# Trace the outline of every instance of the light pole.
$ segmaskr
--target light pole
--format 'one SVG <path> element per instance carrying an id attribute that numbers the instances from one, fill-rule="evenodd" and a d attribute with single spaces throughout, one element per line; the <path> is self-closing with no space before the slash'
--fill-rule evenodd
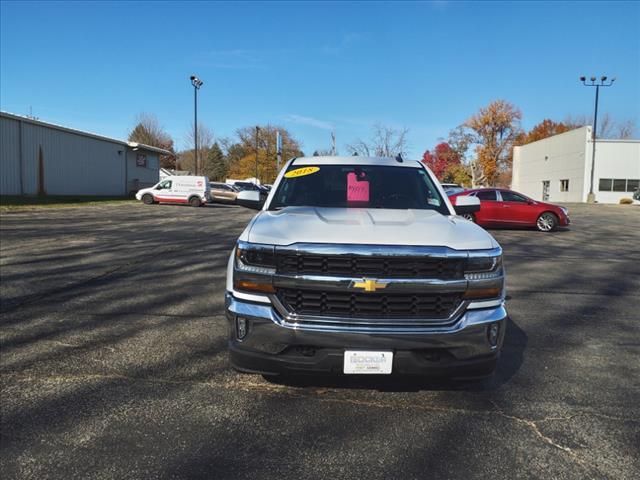
<path id="1" fill-rule="evenodd" d="M 195 171 L 195 175 L 199 174 L 198 173 L 198 137 L 197 114 L 197 92 L 204 83 L 196 76 L 191 74 L 190 79 L 192 84 L 194 88 L 194 143 Z"/>
<path id="2" fill-rule="evenodd" d="M 595 104 L 594 119 L 592 131 L 592 158 L 590 180 L 590 190 L 587 199 L 587 203 L 595 203 L 594 184 L 594 172 L 596 148 L 596 135 L 597 119 L 599 95 L 599 87 L 609 87 L 615 82 L 616 78 L 612 78 L 607 84 L 607 76 L 601 76 L 598 83 L 595 76 L 591 76 L 588 83 L 585 76 L 581 76 L 580 79 L 584 86 L 592 87 L 596 87 Z"/>

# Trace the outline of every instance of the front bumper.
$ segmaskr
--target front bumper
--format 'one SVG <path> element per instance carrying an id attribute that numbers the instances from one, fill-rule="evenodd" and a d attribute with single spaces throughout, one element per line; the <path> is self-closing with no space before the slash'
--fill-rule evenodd
<path id="1" fill-rule="evenodd" d="M 228 292 L 226 298 L 226 315 L 229 322 L 229 343 L 230 363 L 235 369 L 245 372 L 267 374 L 300 373 L 329 373 L 340 374 L 343 370 L 343 353 L 345 349 L 394 350 L 393 373 L 456 376 L 479 376 L 488 374 L 494 369 L 504 340 L 507 318 L 507 312 L 503 305 L 479 310 L 466 310 L 453 325 L 442 327 L 427 327 L 372 329 L 354 328 L 349 331 L 326 328 L 320 329 L 305 325 L 293 325 L 285 321 L 271 305 L 255 303 L 237 299 Z M 498 341 L 494 347 L 490 344 L 488 338 L 488 327 L 494 323 L 499 325 Z M 246 335 L 239 340 L 236 323 L 237 317 L 244 317 L 247 321 Z"/>

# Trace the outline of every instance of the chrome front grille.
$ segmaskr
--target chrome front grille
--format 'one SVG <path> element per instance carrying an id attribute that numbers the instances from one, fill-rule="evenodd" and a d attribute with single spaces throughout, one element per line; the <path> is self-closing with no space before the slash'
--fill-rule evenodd
<path id="1" fill-rule="evenodd" d="M 276 310 L 288 323 L 302 325 L 365 325 L 371 328 L 386 328 L 390 326 L 429 326 L 448 325 L 456 321 L 462 315 L 466 301 L 462 299 L 468 283 L 464 276 L 468 260 L 468 253 L 444 247 L 381 245 L 343 245 L 299 243 L 275 248 L 276 270 L 273 281 L 276 292 L 271 298 Z"/>
<path id="2" fill-rule="evenodd" d="M 360 277 L 371 276 L 381 278 L 429 278 L 446 280 L 463 279 L 467 258 L 456 258 L 421 256 L 416 257 L 388 256 L 333 255 L 290 252 L 278 252 L 276 256 L 277 273 L 288 275 L 315 275 Z"/>
<path id="3" fill-rule="evenodd" d="M 329 290 L 325 291 L 295 288 L 280 288 L 277 294 L 278 298 L 288 313 L 300 316 L 381 319 L 427 319 L 440 320 L 449 319 L 462 302 L 462 296 L 461 292 L 449 293 L 440 293 L 432 292 L 416 293 L 368 292 L 338 291 Z"/>

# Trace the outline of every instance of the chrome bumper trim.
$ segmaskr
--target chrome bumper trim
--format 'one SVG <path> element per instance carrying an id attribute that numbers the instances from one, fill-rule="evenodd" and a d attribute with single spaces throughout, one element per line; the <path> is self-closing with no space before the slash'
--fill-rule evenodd
<path id="1" fill-rule="evenodd" d="M 292 326 L 308 328 L 315 325 L 320 326 L 329 326 L 333 325 L 339 328 L 348 328 L 351 332 L 353 325 L 364 326 L 370 326 L 374 329 L 379 329 L 391 325 L 395 326 L 412 327 L 442 325 L 450 325 L 455 323 L 467 306 L 469 302 L 463 300 L 454 311 L 446 318 L 435 319 L 415 318 L 395 318 L 391 319 L 377 318 L 343 317 L 321 316 L 299 315 L 288 311 L 277 296 L 273 295 L 270 299 L 275 309 L 279 315 L 280 323 L 284 326 Z"/>
<path id="2" fill-rule="evenodd" d="M 267 305 L 244 302 L 234 298 L 231 294 L 227 293 L 226 297 L 227 311 L 228 315 L 242 316 L 250 318 L 269 321 L 279 326 L 290 330 L 299 331 L 337 333 L 351 333 L 374 334 L 447 334 L 459 332 L 470 326 L 481 325 L 506 320 L 507 314 L 504 303 L 494 308 L 479 310 L 465 310 L 454 323 L 447 325 L 416 325 L 414 320 L 413 325 L 399 324 L 392 326 L 388 323 L 377 326 L 355 324 L 353 319 L 343 319 L 344 325 L 334 323 L 328 324 L 312 324 L 296 322 L 281 316 L 271 305 Z"/>

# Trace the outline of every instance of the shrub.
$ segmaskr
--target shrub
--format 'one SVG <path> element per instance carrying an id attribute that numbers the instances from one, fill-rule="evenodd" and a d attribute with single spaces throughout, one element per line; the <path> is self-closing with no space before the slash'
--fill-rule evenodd
<path id="1" fill-rule="evenodd" d="M 633 204 L 633 200 L 630 198 L 621 198 L 618 204 L 627 205 Z"/>

